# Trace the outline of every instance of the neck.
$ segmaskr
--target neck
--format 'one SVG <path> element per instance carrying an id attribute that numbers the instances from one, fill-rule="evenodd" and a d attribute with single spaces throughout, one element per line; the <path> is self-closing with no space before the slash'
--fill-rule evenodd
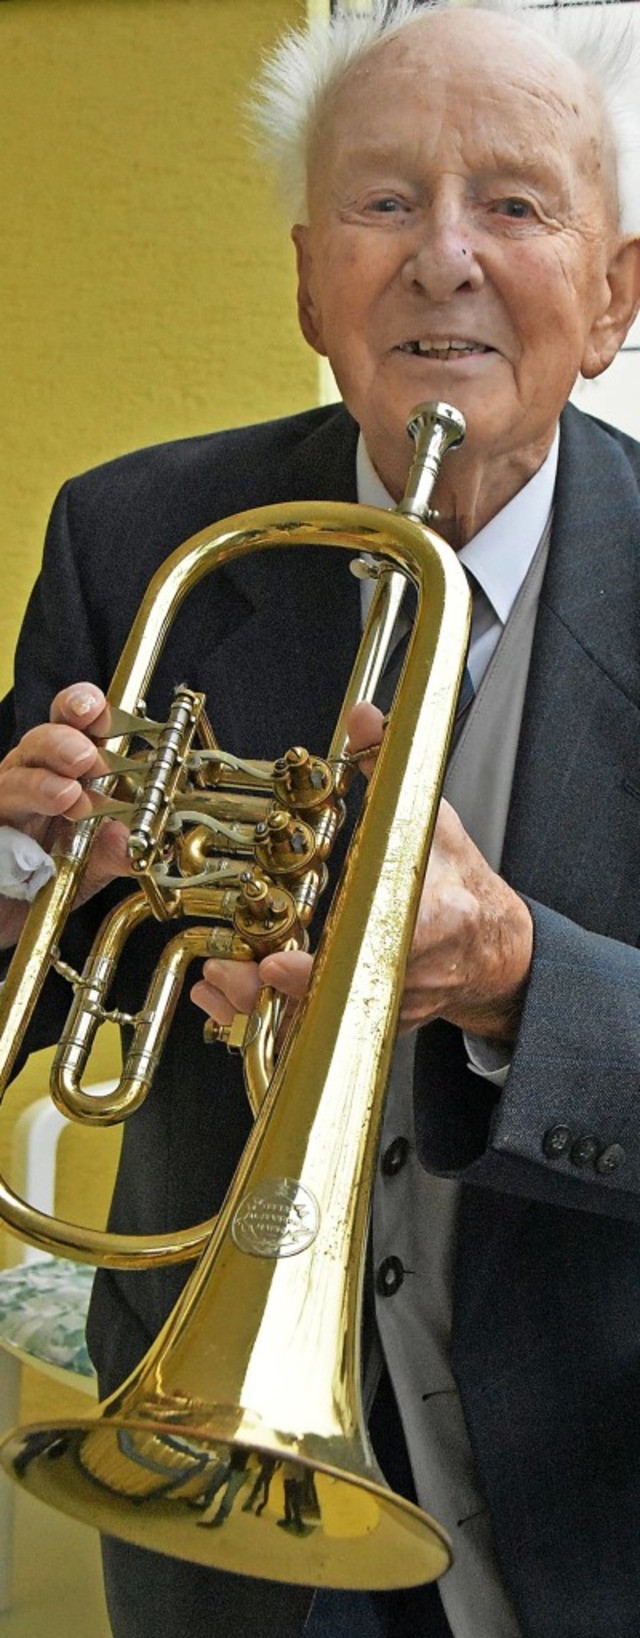
<path id="1" fill-rule="evenodd" d="M 539 447 L 500 458 L 488 459 L 485 452 L 480 458 L 464 447 L 451 452 L 445 459 L 432 495 L 432 506 L 437 512 L 437 531 L 457 552 L 481 531 L 530 480 L 541 467 L 551 447 L 550 441 Z M 403 497 L 404 483 L 392 482 L 391 473 L 380 472 L 383 481 L 397 502 Z"/>

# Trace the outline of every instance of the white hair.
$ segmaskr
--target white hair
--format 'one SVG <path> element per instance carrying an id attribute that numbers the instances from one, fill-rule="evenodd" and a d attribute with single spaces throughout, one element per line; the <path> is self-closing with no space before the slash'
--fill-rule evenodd
<path id="1" fill-rule="evenodd" d="M 569 6 L 545 7 L 523 0 L 394 0 L 372 0 L 367 11 L 340 11 L 327 22 L 317 19 L 286 33 L 265 61 L 250 107 L 262 155 L 274 166 L 284 206 L 291 220 L 307 220 L 307 174 L 312 142 L 330 100 L 349 70 L 381 43 L 395 37 L 431 11 L 451 11 L 460 6 L 502 14 L 559 49 L 574 64 L 591 76 L 599 87 L 614 146 L 617 165 L 619 227 L 624 234 L 640 231 L 640 74 L 639 53 L 630 23 L 603 16 L 607 0 L 588 8 Z M 590 11 L 589 21 L 577 12 Z"/>

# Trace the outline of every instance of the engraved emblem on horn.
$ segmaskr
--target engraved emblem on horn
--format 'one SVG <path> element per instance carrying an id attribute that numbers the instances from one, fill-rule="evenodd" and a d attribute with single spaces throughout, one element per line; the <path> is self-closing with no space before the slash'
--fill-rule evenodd
<path id="1" fill-rule="evenodd" d="M 244 1197 L 235 1214 L 231 1229 L 233 1241 L 239 1250 L 250 1255 L 267 1258 L 291 1257 L 307 1249 L 316 1238 L 320 1224 L 320 1207 L 313 1193 L 296 1181 L 283 1178 L 267 1182 Z"/>

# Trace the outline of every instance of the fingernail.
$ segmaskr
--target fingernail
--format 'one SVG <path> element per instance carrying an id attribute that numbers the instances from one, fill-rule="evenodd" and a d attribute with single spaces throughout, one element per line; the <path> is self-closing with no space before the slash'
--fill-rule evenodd
<path id="1" fill-rule="evenodd" d="M 81 691 L 72 695 L 68 701 L 68 708 L 72 710 L 74 714 L 81 717 L 87 715 L 94 707 L 96 703 L 94 696 L 87 692 Z"/>
<path id="2" fill-rule="evenodd" d="M 62 737 L 60 744 L 60 749 L 64 757 L 72 767 L 79 767 L 92 761 L 95 755 L 95 749 L 90 742 L 79 743 L 76 734 Z"/>
<path id="3" fill-rule="evenodd" d="M 214 984 L 220 978 L 220 963 L 214 958 L 208 958 L 203 965 L 203 973 L 207 982 Z"/>
<path id="4" fill-rule="evenodd" d="M 63 801 L 74 792 L 76 781 L 69 781 L 61 783 L 60 777 L 52 774 L 45 776 L 41 785 L 44 796 Z"/>

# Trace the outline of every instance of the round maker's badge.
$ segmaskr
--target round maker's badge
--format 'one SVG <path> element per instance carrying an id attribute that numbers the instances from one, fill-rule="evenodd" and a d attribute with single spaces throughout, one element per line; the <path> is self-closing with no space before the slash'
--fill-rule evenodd
<path id="1" fill-rule="evenodd" d="M 251 1255 L 267 1258 L 277 1258 L 293 1256 L 307 1249 L 315 1240 L 320 1224 L 320 1211 L 318 1203 L 312 1193 L 298 1182 L 284 1178 L 267 1181 L 244 1197 L 237 1209 L 232 1223 L 231 1234 L 238 1249 Z"/>

